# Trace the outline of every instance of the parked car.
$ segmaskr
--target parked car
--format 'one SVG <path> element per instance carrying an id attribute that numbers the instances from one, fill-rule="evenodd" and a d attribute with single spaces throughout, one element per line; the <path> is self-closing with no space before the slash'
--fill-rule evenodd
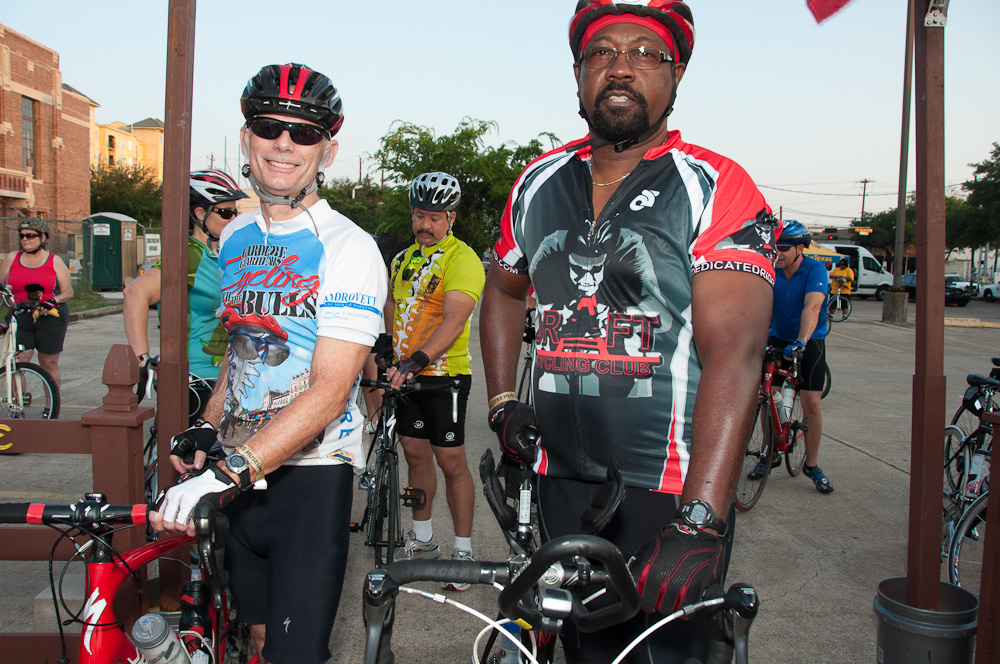
<path id="1" fill-rule="evenodd" d="M 963 288 L 973 297 L 979 294 L 979 285 L 969 281 L 960 275 L 952 273 L 946 273 L 945 276 L 946 283 L 948 283 L 958 287 Z"/>
<path id="2" fill-rule="evenodd" d="M 1000 295 L 1000 283 L 995 282 L 988 284 L 982 284 L 981 289 L 983 299 L 988 302 L 994 302 Z"/>
<path id="3" fill-rule="evenodd" d="M 969 302 L 971 298 L 967 289 L 949 282 L 946 275 L 945 288 L 945 305 L 954 304 L 960 306 L 966 306 Z M 907 291 L 910 301 L 916 300 L 917 282 L 917 275 L 913 273 L 902 275 L 901 286 Z"/>

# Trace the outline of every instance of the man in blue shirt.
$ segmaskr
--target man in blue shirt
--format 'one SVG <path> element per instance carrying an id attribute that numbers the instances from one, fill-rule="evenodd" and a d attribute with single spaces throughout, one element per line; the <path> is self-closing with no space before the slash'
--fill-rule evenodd
<path id="1" fill-rule="evenodd" d="M 818 454 L 822 432 L 821 397 L 825 373 L 825 338 L 827 334 L 826 302 L 829 287 L 827 270 L 822 263 L 802 254 L 811 242 L 811 233 L 798 221 L 787 221 L 778 240 L 771 324 L 768 345 L 784 349 L 784 356 L 790 360 L 795 349 L 803 349 L 799 380 L 799 394 L 804 418 L 810 426 L 805 434 L 806 454 L 804 473 L 813 480 L 820 493 L 831 493 L 835 489 L 818 465 Z M 757 468 L 754 473 L 766 473 L 766 468 Z"/>

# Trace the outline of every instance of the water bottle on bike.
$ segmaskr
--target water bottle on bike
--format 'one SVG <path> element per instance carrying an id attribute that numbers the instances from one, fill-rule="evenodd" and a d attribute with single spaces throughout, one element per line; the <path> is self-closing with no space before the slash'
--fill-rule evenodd
<path id="1" fill-rule="evenodd" d="M 191 664 L 190 658 L 177 633 L 170 626 L 162 615 L 154 612 L 150 612 L 139 618 L 132 628 L 132 638 L 139 651 L 150 664 Z"/>

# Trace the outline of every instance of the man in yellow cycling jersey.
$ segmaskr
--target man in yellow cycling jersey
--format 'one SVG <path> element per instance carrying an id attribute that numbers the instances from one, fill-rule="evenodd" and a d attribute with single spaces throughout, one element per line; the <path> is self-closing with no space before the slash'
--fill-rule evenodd
<path id="1" fill-rule="evenodd" d="M 443 472 L 455 533 L 452 559 L 472 559 L 471 538 L 475 488 L 465 455 L 464 438 L 465 411 L 471 384 L 471 357 L 468 345 L 472 313 L 484 286 L 485 274 L 478 254 L 451 233 L 461 195 L 459 182 L 447 173 L 436 172 L 419 175 L 411 184 L 410 199 L 415 242 L 393 258 L 390 265 L 390 290 L 385 311 L 385 321 L 392 321 L 392 351 L 397 361 L 386 374 L 395 387 L 403 384 L 404 380 L 419 375 L 421 384 L 446 383 L 459 378 L 458 421 L 453 421 L 451 391 L 444 389 L 415 394 L 399 407 L 398 426 L 409 470 L 409 485 L 426 492 L 425 506 L 413 509 L 413 526 L 397 556 L 403 558 L 437 558 L 440 554 L 432 526 L 431 510 L 437 482 L 434 459 Z M 445 589 L 468 590 L 469 584 L 445 584 Z"/>
<path id="2" fill-rule="evenodd" d="M 848 314 L 848 306 L 847 301 L 850 296 L 855 276 L 854 272 L 849 266 L 848 259 L 844 258 L 839 261 L 837 267 L 830 271 L 829 275 L 830 281 L 830 295 L 836 294 L 839 287 L 840 295 L 841 309 L 845 316 Z M 830 303 L 831 309 L 835 300 L 831 297 Z M 842 282 L 838 279 L 841 277 L 845 280 Z"/>

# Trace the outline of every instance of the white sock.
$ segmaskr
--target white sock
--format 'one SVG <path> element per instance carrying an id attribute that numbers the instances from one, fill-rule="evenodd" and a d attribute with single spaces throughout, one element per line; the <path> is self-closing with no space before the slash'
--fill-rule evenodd
<path id="1" fill-rule="evenodd" d="M 471 553 L 472 551 L 471 541 L 471 537 L 457 537 L 456 535 L 454 542 L 454 550 L 460 550 L 467 551 Z"/>
<path id="2" fill-rule="evenodd" d="M 432 539 L 433 535 L 432 518 L 424 521 L 413 520 L 412 530 L 416 539 L 422 542 L 427 542 Z"/>

